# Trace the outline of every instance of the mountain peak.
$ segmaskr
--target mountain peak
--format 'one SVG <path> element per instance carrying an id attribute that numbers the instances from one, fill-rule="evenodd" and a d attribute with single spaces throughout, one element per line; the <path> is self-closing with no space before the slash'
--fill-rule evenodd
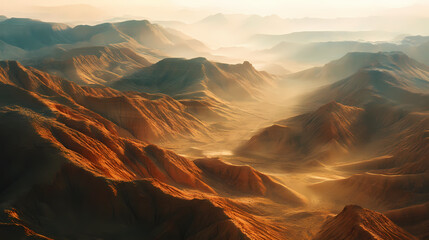
<path id="1" fill-rule="evenodd" d="M 203 57 L 197 57 L 192 59 L 188 60 L 190 61 L 199 62 L 208 62 L 207 58 Z"/>
<path id="2" fill-rule="evenodd" d="M 147 25 L 151 25 L 152 23 L 150 21 L 146 20 L 129 20 L 127 21 L 116 23 L 116 25 L 124 25 L 129 26 L 142 25 L 146 26 Z"/>
<path id="3" fill-rule="evenodd" d="M 320 107 L 319 110 L 328 111 L 332 111 L 340 109 L 347 106 L 344 105 L 339 103 L 334 100 Z"/>
<path id="4" fill-rule="evenodd" d="M 347 216 L 354 217 L 359 217 L 364 210 L 365 209 L 360 206 L 356 205 L 346 205 L 343 209 L 341 213 L 339 214 L 349 215 Z"/>
<path id="5" fill-rule="evenodd" d="M 416 238 L 392 222 L 392 221 L 382 214 L 356 205 L 348 205 L 335 217 L 326 221 L 321 230 L 313 240 L 336 239 L 368 239 L 370 240 L 385 239 L 408 240 Z"/>
<path id="6" fill-rule="evenodd" d="M 243 64 L 245 66 L 249 66 L 250 67 L 253 65 L 248 61 L 244 61 Z"/>
<path id="7" fill-rule="evenodd" d="M 22 70 L 20 71 L 22 71 L 26 69 L 20 62 L 13 60 L 7 60 L 5 61 L 0 61 L 0 68 L 7 69 L 10 71 Z"/>
<path id="8" fill-rule="evenodd" d="M 199 21 L 198 23 L 203 24 L 215 24 L 213 25 L 220 24 L 227 24 L 228 22 L 228 20 L 226 16 L 222 13 L 216 13 L 218 14 L 211 15 Z"/>
<path id="9" fill-rule="evenodd" d="M 315 113 L 317 114 L 332 113 L 350 112 L 356 110 L 361 110 L 361 109 L 356 107 L 344 105 L 333 100 L 333 101 L 321 106 Z"/>
<path id="10" fill-rule="evenodd" d="M 242 64 L 231 64 L 212 62 L 202 57 L 190 59 L 180 58 L 167 58 L 139 71 L 116 82 L 112 86 L 117 89 L 122 90 L 131 90 L 144 91 L 152 93 L 161 93 L 173 96 L 191 93 L 202 93 L 202 96 L 208 96 L 230 101 L 240 101 L 257 100 L 261 95 L 261 88 L 271 84 L 271 79 L 269 75 L 254 69 L 250 63 L 246 62 Z"/>

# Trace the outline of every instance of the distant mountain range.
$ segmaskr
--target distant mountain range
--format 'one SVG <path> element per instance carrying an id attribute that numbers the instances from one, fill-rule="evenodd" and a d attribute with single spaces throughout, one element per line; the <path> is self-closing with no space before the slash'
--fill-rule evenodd
<path id="1" fill-rule="evenodd" d="M 346 41 L 347 37 L 334 41 L 317 41 L 311 42 L 289 41 L 284 41 L 266 49 L 258 51 L 257 53 L 265 58 L 280 62 L 287 62 L 289 61 L 303 64 L 318 65 L 337 59 L 350 52 L 369 52 L 374 53 L 381 52 L 400 51 L 409 55 L 422 63 L 429 64 L 427 56 L 428 49 L 428 41 L 425 41 L 423 37 L 421 41 L 408 41 L 406 36 L 402 42 L 398 41 L 371 42 L 366 40 L 356 41 Z M 316 35 L 319 34 L 322 35 L 313 39 L 323 38 L 324 37 L 323 33 L 311 33 Z M 357 34 L 358 32 L 351 32 Z"/>
<path id="2" fill-rule="evenodd" d="M 418 62 L 410 58 L 402 53 L 395 52 L 391 53 L 352 53 L 337 61 L 328 64 L 321 68 L 317 68 L 299 73 L 291 77 L 300 77 L 325 80 L 337 80 L 332 73 L 335 71 L 339 72 L 338 77 L 349 76 L 345 78 L 322 88 L 316 92 L 306 96 L 306 102 L 320 103 L 327 102 L 334 100 L 348 105 L 361 106 L 373 101 L 385 101 L 392 102 L 396 104 L 407 104 L 422 109 L 427 109 L 429 98 L 427 91 L 429 88 L 429 67 Z M 354 73 L 349 75 L 360 66 L 363 66 Z"/>
<path id="3" fill-rule="evenodd" d="M 181 57 L 184 54 L 194 54 L 199 55 L 208 51 L 204 44 L 177 31 L 164 28 L 145 20 L 139 21 L 129 21 L 117 23 L 105 23 L 93 26 L 85 25 L 79 25 L 75 27 L 70 27 L 64 24 L 43 22 L 31 19 L 11 18 L 0 22 L 0 40 L 3 45 L 3 49 L 7 46 L 12 46 L 23 51 L 27 51 L 27 55 L 21 56 L 21 58 L 28 58 L 34 56 L 34 51 L 42 49 L 46 53 L 48 48 L 52 48 L 59 47 L 69 49 L 78 47 L 99 46 L 103 46 L 111 44 L 121 44 L 133 49 L 138 50 L 149 55 L 155 50 L 159 51 L 158 55 L 172 55 L 180 53 Z M 2 55 L 1 59 L 10 59 L 11 57 L 7 55 Z M 5 49 L 2 53 L 6 53 Z"/>

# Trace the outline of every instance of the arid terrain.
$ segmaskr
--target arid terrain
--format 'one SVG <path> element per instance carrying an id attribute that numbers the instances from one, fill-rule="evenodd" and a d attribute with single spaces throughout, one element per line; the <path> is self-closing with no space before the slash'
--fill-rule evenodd
<path id="1" fill-rule="evenodd" d="M 429 37 L 395 31 L 368 30 L 342 31 L 338 29 L 318 31 L 307 30 L 316 22 L 325 29 L 336 25 L 328 20 L 303 19 L 291 20 L 273 17 L 215 14 L 194 23 L 171 21 L 127 20 L 79 24 L 57 23 L 26 18 L 0 17 L 0 239 L 144 239 L 171 240 L 175 239 L 334 240 L 388 240 L 429 239 L 429 45 Z M 286 26 L 307 31 L 278 32 L 273 26 Z"/>

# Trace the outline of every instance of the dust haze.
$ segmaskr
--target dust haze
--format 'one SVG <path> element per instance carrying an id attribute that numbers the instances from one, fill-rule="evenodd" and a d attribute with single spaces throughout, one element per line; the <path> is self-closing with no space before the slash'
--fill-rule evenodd
<path id="1" fill-rule="evenodd" d="M 0 13 L 0 232 L 11 239 L 310 239 L 428 239 L 429 193 L 429 57 L 428 3 L 421 1 L 346 4 L 331 0 L 324 6 L 310 0 L 308 9 L 303 9 L 298 0 L 285 3 L 271 1 L 248 4 L 240 10 L 237 6 L 246 2 L 207 1 L 194 5 L 188 1 L 139 2 L 130 0 L 119 6 L 116 1 L 93 1 L 85 3 L 77 1 L 72 3 L 41 1 L 33 4 L 23 1 L 4 3 Z M 316 12 L 321 7 L 328 10 Z"/>

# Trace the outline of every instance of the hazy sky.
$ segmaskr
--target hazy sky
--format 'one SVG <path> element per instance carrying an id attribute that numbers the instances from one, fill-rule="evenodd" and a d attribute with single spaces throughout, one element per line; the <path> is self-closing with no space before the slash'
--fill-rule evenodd
<path id="1" fill-rule="evenodd" d="M 337 17 L 357 17 L 383 14 L 391 11 L 396 8 L 404 8 L 417 5 L 429 5 L 429 0 L 151 0 L 58 0 L 0 0 L 0 13 L 9 16 L 25 16 L 52 19 L 63 17 L 67 20 L 86 18 L 91 20 L 124 16 L 135 16 L 163 20 L 176 20 L 194 21 L 209 14 L 220 12 L 227 13 L 237 13 L 267 15 L 271 15 L 275 14 L 284 17 L 296 18 L 299 17 L 322 17 L 326 18 Z M 78 4 L 84 4 L 87 6 L 71 6 L 65 7 L 62 5 L 75 5 Z"/>

